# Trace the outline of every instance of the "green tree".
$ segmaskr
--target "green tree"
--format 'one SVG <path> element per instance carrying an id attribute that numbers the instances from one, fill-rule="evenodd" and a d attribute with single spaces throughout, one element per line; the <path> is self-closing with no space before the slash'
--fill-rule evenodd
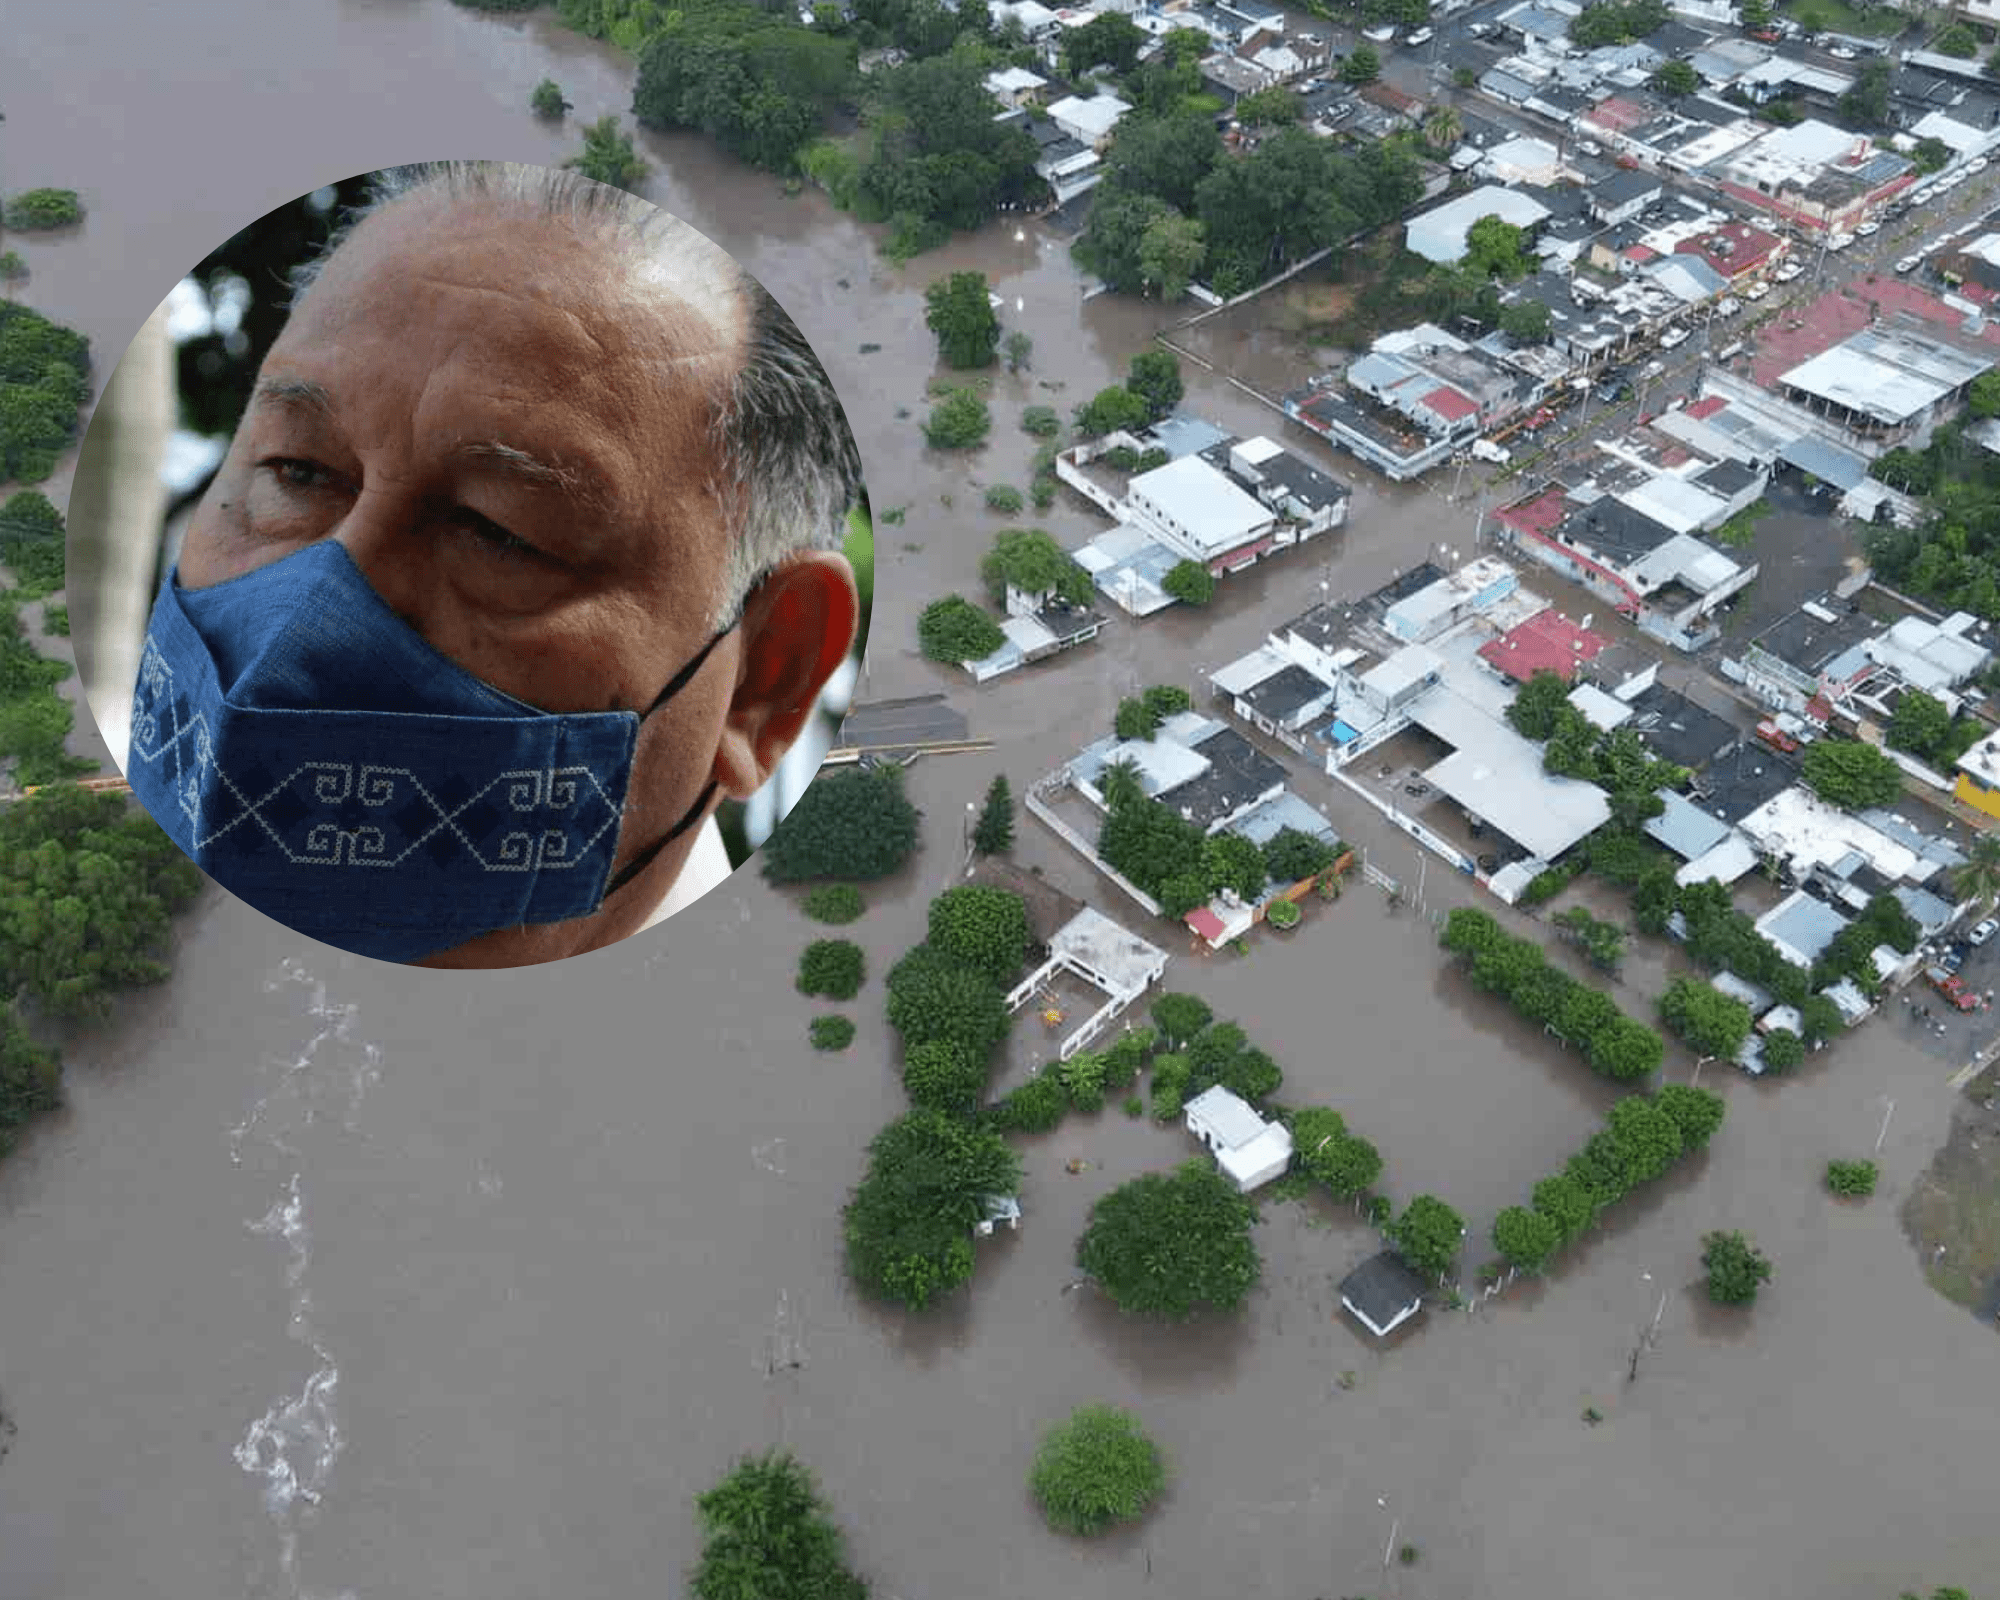
<path id="1" fill-rule="evenodd" d="M 1857 810 L 1889 804 L 1902 793 L 1902 770 L 1879 749 L 1854 739 L 1824 738 L 1811 743 L 1801 761 L 1805 782 L 1819 797 L 1842 809 Z"/>
<path id="2" fill-rule="evenodd" d="M 1131 432 L 1145 426 L 1150 415 L 1146 400 L 1121 384 L 1103 389 L 1091 400 L 1076 407 L 1072 423 L 1083 438 L 1096 438 L 1115 431 Z"/>
<path id="3" fill-rule="evenodd" d="M 1032 336 L 1016 328 L 1006 333 L 1002 341 L 1002 348 L 1010 373 L 1018 373 L 1030 366 L 1033 344 Z"/>
<path id="4" fill-rule="evenodd" d="M 985 1095 L 988 1079 L 986 1063 L 975 1059 L 961 1046 L 947 1040 L 935 1040 L 910 1047 L 903 1058 L 903 1087 L 913 1106 L 963 1118 L 977 1111 Z"/>
<path id="5" fill-rule="evenodd" d="M 1127 390 L 1143 402 L 1148 421 L 1159 421 L 1170 414 L 1183 398 L 1184 388 L 1178 358 L 1169 350 L 1153 349 L 1142 352 L 1132 358 L 1126 385 Z"/>
<path id="6" fill-rule="evenodd" d="M 809 1472 L 787 1452 L 740 1460 L 728 1475 L 696 1500 L 704 1544 L 700 1560 L 689 1579 L 693 1600 L 868 1600 L 869 1586 L 846 1568 L 845 1544 Z"/>
<path id="7" fill-rule="evenodd" d="M 1684 1151 L 1690 1153 L 1704 1148 L 1723 1121 L 1726 1102 L 1712 1092 L 1688 1085 L 1663 1085 L 1657 1093 L 1654 1101 L 1676 1124 Z"/>
<path id="8" fill-rule="evenodd" d="M 1652 78 L 1653 86 L 1664 95 L 1677 98 L 1696 93 L 1702 84 L 1699 75 L 1691 64 L 1682 60 L 1669 60 L 1661 65 Z"/>
<path id="9" fill-rule="evenodd" d="M 1384 1229 L 1385 1236 L 1412 1270 L 1425 1277 L 1440 1279 L 1448 1272 L 1459 1253 L 1465 1232 L 1464 1221 L 1454 1209 L 1431 1195 L 1418 1195 L 1409 1202 L 1402 1214 Z"/>
<path id="10" fill-rule="evenodd" d="M 1303 112 L 1301 101 L 1295 92 L 1281 85 L 1274 85 L 1241 96 L 1233 108 L 1233 117 L 1244 127 L 1276 127 L 1300 122 Z"/>
<path id="11" fill-rule="evenodd" d="M 571 107 L 564 97 L 560 86 L 552 79 L 544 77 L 535 87 L 531 95 L 530 107 L 536 116 L 551 119 L 559 118 Z"/>
<path id="12" fill-rule="evenodd" d="M 1204 564 L 1188 559 L 1183 559 L 1170 569 L 1161 580 L 1161 587 L 1169 596 L 1183 603 L 1195 606 L 1206 605 L 1213 596 L 1216 582 L 1214 576 Z"/>
<path id="13" fill-rule="evenodd" d="M 1363 85 L 1374 81 L 1380 76 L 1380 59 L 1376 52 L 1366 44 L 1356 47 L 1341 64 L 1338 74 L 1345 83 Z"/>
<path id="14" fill-rule="evenodd" d="M 983 1218 L 989 1197 L 1014 1195 L 1020 1183 L 1021 1160 L 997 1133 L 931 1110 L 919 1109 L 884 1128 L 870 1145 L 867 1171 L 843 1213 L 848 1268 L 855 1281 L 868 1292 L 921 1311 L 968 1279 L 973 1269 L 972 1229 Z"/>
<path id="15" fill-rule="evenodd" d="M 1267 880 L 1267 872 L 1261 851 L 1254 843 L 1241 835 L 1225 832 L 1208 836 L 1203 848 L 1203 870 L 1212 891 L 1232 890 L 1246 902 L 1253 902 L 1260 895 Z"/>
<path id="16" fill-rule="evenodd" d="M 1003 984 L 1017 973 L 1024 962 L 1029 941 L 1025 904 L 1018 894 L 973 883 L 948 889 L 930 903 L 928 923 L 928 943 L 932 949 Z"/>
<path id="17" fill-rule="evenodd" d="M 1167 211 L 1183 213 L 1193 211 L 1198 184 L 1223 160 L 1223 146 L 1213 119 L 1197 113 L 1177 111 L 1166 115 L 1131 114 L 1121 119 L 1104 159 L 1105 175 L 1103 189 L 1106 198 L 1151 200 Z"/>
<path id="18" fill-rule="evenodd" d="M 1764 1037 L 1761 1054 L 1763 1065 L 1769 1071 L 1780 1074 L 1791 1071 L 1803 1062 L 1806 1051 L 1805 1044 L 1798 1034 L 1778 1027 Z"/>
<path id="19" fill-rule="evenodd" d="M 1011 850 L 1014 840 L 1014 813 L 1009 786 L 1005 774 L 997 774 L 989 786 L 984 805 L 973 832 L 973 848 L 982 855 L 1005 854 Z"/>
<path id="20" fill-rule="evenodd" d="M 953 389 L 936 403 L 922 426 L 926 443 L 934 449 L 968 449 L 983 443 L 991 429 L 991 415 L 985 400 L 974 388 Z"/>
<path id="21" fill-rule="evenodd" d="M 1594 1192 L 1571 1176 L 1564 1174 L 1542 1180 L 1533 1191 L 1534 1210 L 1549 1221 L 1556 1231 L 1560 1245 L 1566 1245 L 1582 1235 L 1595 1221 L 1600 1208 Z"/>
<path id="22" fill-rule="evenodd" d="M 1739 15 L 1742 25 L 1747 28 L 1763 28 L 1771 22 L 1773 14 L 1771 0 L 1743 0 L 1739 7 Z"/>
<path id="23" fill-rule="evenodd" d="M 1838 104 L 1842 116 L 1850 123 L 1869 128 L 1885 126 L 1888 122 L 1891 69 L 1886 60 L 1872 59 L 1860 67 L 1852 87 L 1840 97 Z"/>
<path id="24" fill-rule="evenodd" d="M 1708 1273 L 1707 1288 L 1712 1301 L 1725 1305 L 1743 1305 L 1754 1301 L 1760 1286 L 1772 1279 L 1772 1265 L 1740 1231 L 1713 1231 L 1703 1236 L 1702 1264 Z"/>
<path id="25" fill-rule="evenodd" d="M 1206 254 L 1204 231 L 1199 220 L 1163 210 L 1147 222 L 1140 234 L 1137 249 L 1136 268 L 1140 284 L 1170 303 L 1179 299 L 1200 270 Z"/>
<path id="26" fill-rule="evenodd" d="M 1692 1047 L 1705 1056 L 1731 1059 L 1749 1035 L 1752 1020 L 1748 1007 L 1699 980 L 1685 977 L 1676 979 L 1660 998 L 1659 1006 L 1661 1018 Z"/>
<path id="27" fill-rule="evenodd" d="M 52 475 L 58 457 L 73 441 L 80 409 L 88 398 L 90 362 L 88 342 L 83 336 L 13 301 L 0 302 L 0 481 L 42 482 Z"/>
<path id="28" fill-rule="evenodd" d="M 1608 1115 L 1609 1127 L 1624 1152 L 1629 1173 L 1634 1184 L 1658 1179 L 1671 1169 L 1682 1155 L 1682 1139 L 1678 1120 L 1649 1096 L 1633 1094 L 1613 1104 Z"/>
<path id="29" fill-rule="evenodd" d="M 1979 49 L 1979 37 L 1970 26 L 1959 20 L 1939 32 L 1932 40 L 1931 49 L 1937 53 L 1968 60 L 1977 56 Z"/>
<path id="30" fill-rule="evenodd" d="M 1965 863 L 1956 870 L 1952 882 L 1953 893 L 1962 901 L 1971 901 L 1982 912 L 1989 912 L 2000 900 L 2000 833 L 1980 832 L 1967 846 Z"/>
<path id="31" fill-rule="evenodd" d="M 650 168 L 637 154 L 631 136 L 621 131 L 616 114 L 608 114 L 584 128 L 584 150 L 564 164 L 596 182 L 628 191 L 636 190 L 648 174 Z"/>
<path id="32" fill-rule="evenodd" d="M 1458 111 L 1449 105 L 1438 105 L 1426 115 L 1422 130 L 1423 141 L 1434 154 L 1449 155 L 1463 140 L 1463 121 Z"/>
<path id="33" fill-rule="evenodd" d="M 1829 1191 L 1840 1196 L 1854 1198 L 1865 1198 L 1872 1195 L 1877 1184 L 1878 1172 L 1876 1163 L 1871 1160 L 1857 1160 L 1851 1161 L 1833 1160 L 1826 1165 L 1825 1182 Z"/>
<path id="34" fill-rule="evenodd" d="M 1568 707 L 1569 686 L 1561 676 L 1552 670 L 1542 669 L 1536 671 L 1518 691 L 1504 713 L 1510 724 L 1526 738 L 1539 742 L 1549 740 L 1556 733 L 1561 712 Z"/>
<path id="35" fill-rule="evenodd" d="M 926 291 L 926 326 L 937 338 L 940 354 L 947 365 L 961 370 L 991 366 L 1002 334 L 985 274 L 975 271 L 955 272 L 930 284 Z"/>
<path id="36" fill-rule="evenodd" d="M 1192 1161 L 1171 1174 L 1147 1173 L 1113 1190 L 1094 1205 L 1078 1247 L 1078 1265 L 1125 1312 L 1179 1319 L 1205 1308 L 1228 1313 L 1238 1307 L 1259 1278 L 1262 1262 L 1252 1237 L 1256 1210 L 1208 1161 Z"/>
<path id="37" fill-rule="evenodd" d="M 1060 418 L 1052 407 L 1040 405 L 1024 407 L 1021 417 L 1021 429 L 1034 437 L 1052 438 L 1061 431 Z"/>
<path id="38" fill-rule="evenodd" d="M 1002 604 L 1009 586 L 1031 596 L 1050 594 L 1073 605 L 1088 602 L 1093 588 L 1091 576 L 1044 530 L 1015 528 L 998 532 L 989 553 L 982 559 L 981 574 L 993 603 Z"/>
<path id="39" fill-rule="evenodd" d="M 950 595 L 933 602 L 920 614 L 918 629 L 920 649 L 927 659 L 952 665 L 981 660 L 999 650 L 1005 642 L 1005 636 L 998 624 L 985 612 L 961 596 Z"/>
<path id="40" fill-rule="evenodd" d="M 61 228 L 81 221 L 84 213 L 78 192 L 74 190 L 44 187 L 25 191 L 8 198 L 4 208 L 4 222 L 6 227 L 23 232 Z"/>
<path id="41" fill-rule="evenodd" d="M 1105 12 L 1095 15 L 1080 27 L 1066 30 L 1063 38 L 1065 70 L 1071 76 L 1080 75 L 1099 65 L 1108 65 L 1116 74 L 1130 73 L 1137 64 L 1138 54 L 1148 37 L 1129 17 L 1119 13 Z"/>
<path id="42" fill-rule="evenodd" d="M 1508 337 L 1525 346 L 1548 342 L 1552 328 L 1551 312 L 1541 301 L 1525 300 L 1502 306 L 1498 326 Z"/>
<path id="43" fill-rule="evenodd" d="M 899 768 L 865 771 L 857 768 L 822 773 L 775 829 L 759 853 L 767 879 L 778 884 L 824 878 L 864 881 L 887 876 L 899 867 L 917 843 L 917 812 L 903 791 Z"/>
<path id="44" fill-rule="evenodd" d="M 864 978 L 864 955 L 859 946 L 848 940 L 819 940 L 809 944 L 802 956 L 796 985 L 800 993 L 845 1001 L 858 993 Z"/>
<path id="45" fill-rule="evenodd" d="M 1301 882 L 1326 870 L 1337 857 L 1334 845 L 1289 826 L 1280 830 L 1262 847 L 1267 875 L 1272 881 L 1287 885 Z"/>
<path id="46" fill-rule="evenodd" d="M 888 974 L 887 1019 L 901 1036 L 905 1051 L 919 1044 L 941 1041 L 956 1043 L 983 1066 L 1006 1033 L 1009 1024 L 1002 991 L 991 977 L 927 945 L 919 945 L 905 955 Z"/>
<path id="47" fill-rule="evenodd" d="M 1160 1452 L 1131 1416 L 1108 1406 L 1085 1406 L 1045 1435 L 1036 1454 L 1029 1487 L 1046 1520 L 1057 1530 L 1074 1535 L 1096 1535 L 1114 1525 L 1141 1519 L 1166 1487 L 1166 1469 Z"/>
<path id="48" fill-rule="evenodd" d="M 24 281 L 30 275 L 24 260 L 17 251 L 9 249 L 0 252 L 0 283 L 11 285 Z"/>
<path id="49" fill-rule="evenodd" d="M 1212 1021 L 1213 1013 L 1206 1003 L 1195 996 L 1175 991 L 1159 994 L 1151 1004 L 1150 1013 L 1165 1043 L 1172 1047 L 1184 1046 L 1192 1042 Z"/>
<path id="50" fill-rule="evenodd" d="M 1492 1242 L 1497 1252 L 1518 1270 L 1532 1274 L 1540 1272 L 1563 1242 L 1558 1225 L 1542 1212 L 1518 1206 L 1502 1209 L 1495 1220 L 1492 1231 Z"/>
<path id="51" fill-rule="evenodd" d="M 1844 1020 L 1838 1006 L 1822 995 L 1811 995 L 1800 1004 L 1802 1034 L 1809 1044 L 1819 1045 L 1837 1036 L 1844 1028 Z"/>
<path id="52" fill-rule="evenodd" d="M 1467 230 L 1464 266 L 1480 277 L 1511 281 L 1525 275 L 1532 264 L 1526 248 L 1526 234 L 1522 228 L 1506 222 L 1496 214 L 1476 219 Z"/>
<path id="53" fill-rule="evenodd" d="M 1950 162 L 1951 150 L 1942 140 L 1931 135 L 1919 140 L 1910 154 L 1919 174 L 1926 176 L 1941 170 Z"/>
<path id="54" fill-rule="evenodd" d="M 1892 747 L 1907 752 L 1921 760 L 1937 761 L 1953 737 L 1953 719 L 1949 710 L 1935 697 L 1916 688 L 1908 688 L 1897 700 L 1886 731 L 1886 741 Z M 2000 413 L 2000 389 L 1995 390 L 1995 410 Z"/>

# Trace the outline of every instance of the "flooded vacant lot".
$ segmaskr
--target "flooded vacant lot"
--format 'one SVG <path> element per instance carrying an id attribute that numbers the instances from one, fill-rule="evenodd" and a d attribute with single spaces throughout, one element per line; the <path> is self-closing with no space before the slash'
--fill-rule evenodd
<path id="1" fill-rule="evenodd" d="M 1094 649 L 974 693 L 914 655 L 914 614 L 934 594 L 971 585 L 994 526 L 968 479 L 1022 483 L 1031 449 L 1011 410 L 1072 401 L 1112 380 L 1163 313 L 1105 297 L 1085 304 L 1059 238 L 1005 225 L 896 271 L 852 221 L 682 140 L 645 139 L 656 195 L 745 259 L 797 315 L 849 395 L 878 507 L 907 506 L 903 527 L 884 526 L 870 698 L 948 688 L 995 749 L 914 769 L 928 845 L 853 928 L 871 963 L 849 1052 L 814 1053 L 791 978 L 810 929 L 788 895 L 741 877 L 650 939 L 528 974 L 414 974 L 324 952 L 219 896 L 187 917 L 174 980 L 72 1054 L 73 1106 L 0 1169 L 0 1389 L 18 1428 L 0 1471 L 0 1594 L 80 1600 L 162 1596 L 672 1595 L 695 1550 L 689 1499 L 742 1451 L 786 1444 L 821 1473 L 878 1595 L 900 1600 L 1276 1596 L 1864 1600 L 2000 1571 L 1991 1499 L 1991 1391 L 2000 1340 L 1927 1286 L 1897 1216 L 1952 1120 L 1944 1068 L 1880 1021 L 1777 1086 L 1707 1070 L 1730 1113 L 1710 1152 L 1620 1212 L 1546 1281 L 1457 1313 L 1435 1310 L 1381 1350 L 1339 1316 L 1334 1284 L 1374 1243 L 1352 1215 L 1298 1202 L 1266 1207 L 1264 1287 L 1228 1325 L 1136 1328 L 1072 1285 L 1074 1241 L 1092 1200 L 1130 1175 L 1195 1154 L 1185 1135 L 1108 1111 L 1029 1142 L 1024 1231 L 988 1245 L 970 1294 L 920 1323 L 857 1302 L 839 1270 L 839 1211 L 871 1134 L 903 1107 L 879 981 L 961 865 L 959 816 L 999 770 L 1021 787 L 1108 723 L 1119 694 L 1215 668 L 1331 587 L 1359 593 L 1463 532 L 1469 516 L 1434 494 L 1358 484 L 1350 533 L 1228 584 L 1211 612 L 1111 628 Z M 13 7 L 0 93 L 13 148 L 55 153 L 93 208 L 80 239 L 30 243 L 31 303 L 89 331 L 108 361 L 184 268 L 247 218 L 325 179 L 429 154 L 561 158 L 571 146 L 527 115 L 528 88 L 553 75 L 586 118 L 627 105 L 630 65 L 535 18 L 495 23 L 436 1 L 302 0 L 135 10 L 112 32 L 38 0 Z M 1384 1151 L 1390 1193 L 1437 1192 L 1467 1215 L 1476 1267 L 1488 1225 L 1595 1127 L 1605 1087 L 1441 965 L 1429 926 L 1359 887 L 1283 939 L 1169 968 L 1285 1066 L 1288 1099 L 1332 1103 Z M 1134 1407 L 1175 1466 L 1169 1502 L 1135 1535 L 1086 1548 L 1045 1534 L 1023 1490 L 1039 1429 L 1087 1400 Z M 996 442 L 969 464 L 924 452 L 913 419 L 933 370 L 918 297 L 935 274 L 983 268 L 1037 342 L 1033 372 L 996 378 Z M 1712 1226 L 1750 1230 L 1778 1272 L 1749 1316 L 1716 1316 L 1697 1291 L 1699 1234 Z M 1835 1205 L 1819 1189 L 1826 1158 L 1868 1153 L 1891 1100 L 1880 1193 L 1865 1206 Z M 1025 815 L 1018 859 L 1119 916 L 1131 914 Z M 1394 834 L 1343 790 L 1300 779 L 1344 831 L 1385 859 Z M 1191 405 L 1247 432 L 1271 416 L 1243 393 L 1190 372 Z M 1433 863 L 1426 898 L 1441 911 L 1475 892 Z M 1632 1346 L 1666 1295 L 1658 1345 L 1627 1384 Z M 1042 520 L 1062 537 L 1094 525 L 1066 503 Z M 1390 1534 L 1421 1555 L 1383 1571 Z"/>

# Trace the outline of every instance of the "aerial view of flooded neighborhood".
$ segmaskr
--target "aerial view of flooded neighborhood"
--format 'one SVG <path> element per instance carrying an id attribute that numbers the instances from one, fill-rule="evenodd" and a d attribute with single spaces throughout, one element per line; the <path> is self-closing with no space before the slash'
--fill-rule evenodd
<path id="1" fill-rule="evenodd" d="M 1282 1600 L 1995 1600 L 2000 1199 L 2000 4 L 1843 0 L 818 0 L 303 0 L 88 10 L 16 0 L 0 65 L 1 956 L 13 987 L 0 1024 L 0 1597 L 690 1595 L 696 1600 L 1064 1600 L 1251 1595 Z M 446 154 L 580 168 L 682 216 L 743 262 L 796 319 L 838 386 L 868 471 L 853 553 L 874 596 L 864 657 L 826 699 L 832 749 L 817 777 L 730 818 L 742 870 L 664 926 L 588 956 L 515 972 L 426 972 L 358 958 L 291 933 L 205 881 L 130 798 L 74 677 L 87 532 L 136 520 L 170 549 L 234 424 L 199 398 L 252 373 L 283 285 L 224 249 L 304 194 L 299 252 L 321 244 L 355 175 Z M 119 390 L 170 369 L 182 397 L 149 456 Z"/>

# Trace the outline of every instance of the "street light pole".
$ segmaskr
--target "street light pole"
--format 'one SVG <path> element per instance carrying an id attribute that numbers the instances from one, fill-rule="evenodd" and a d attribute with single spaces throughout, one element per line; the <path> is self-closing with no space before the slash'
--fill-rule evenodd
<path id="1" fill-rule="evenodd" d="M 1697 1061 L 1691 1079 L 1691 1086 L 1697 1086 L 1700 1072 L 1703 1066 L 1717 1058 L 1713 1056 L 1704 1056 Z"/>

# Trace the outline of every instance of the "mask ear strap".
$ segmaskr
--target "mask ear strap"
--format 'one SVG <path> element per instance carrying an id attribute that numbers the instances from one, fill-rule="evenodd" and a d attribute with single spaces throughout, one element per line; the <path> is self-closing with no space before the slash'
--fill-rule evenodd
<path id="1" fill-rule="evenodd" d="M 603 897 L 607 900 L 632 881 L 667 847 L 698 821 L 719 789 L 719 784 L 711 782 L 677 823 L 660 839 L 645 849 L 619 872 L 608 885 Z"/>
<path id="2" fill-rule="evenodd" d="M 686 686 L 699 671 L 716 647 L 741 625 L 748 601 L 763 585 L 768 575 L 760 575 L 752 584 L 732 619 L 714 635 L 698 654 L 683 667 L 660 693 L 642 716 L 650 716 Z"/>

